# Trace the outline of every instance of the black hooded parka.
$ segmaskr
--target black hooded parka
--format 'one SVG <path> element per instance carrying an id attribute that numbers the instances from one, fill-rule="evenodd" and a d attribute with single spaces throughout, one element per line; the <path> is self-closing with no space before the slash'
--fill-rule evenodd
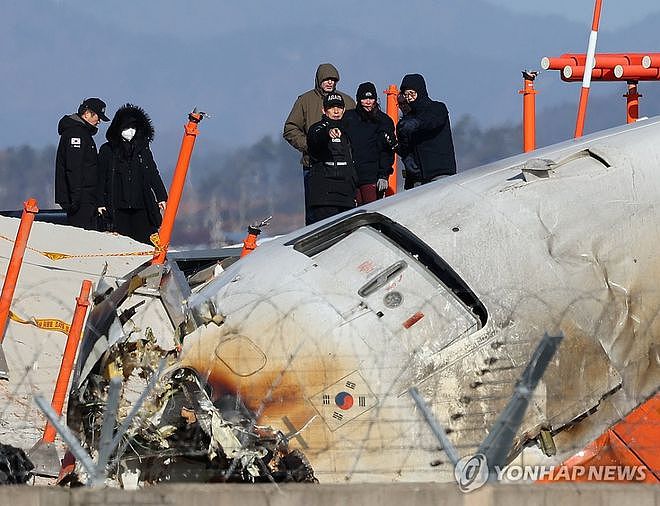
<path id="1" fill-rule="evenodd" d="M 107 142 L 101 146 L 99 153 L 99 207 L 106 207 L 110 215 L 112 230 L 145 243 L 150 243 L 149 236 L 156 232 L 162 221 L 158 202 L 167 201 L 167 192 L 159 173 L 149 146 L 154 137 L 155 132 L 150 118 L 142 108 L 127 103 L 117 111 L 106 133 Z M 135 136 L 129 141 L 122 137 L 122 131 L 128 128 L 136 128 Z"/>
<path id="2" fill-rule="evenodd" d="M 409 74 L 403 77 L 400 90 L 411 89 L 417 92 L 417 98 L 409 104 L 411 109 L 409 113 L 405 115 L 405 121 L 400 122 L 397 126 L 397 136 L 399 143 L 399 153 L 402 158 L 412 154 L 419 165 L 419 173 L 414 175 L 408 173 L 407 178 L 411 177 L 419 182 L 426 183 L 439 176 L 452 175 L 456 173 L 456 164 L 449 115 L 446 105 L 442 102 L 431 100 L 428 95 L 425 80 L 421 74 Z"/>
<path id="3" fill-rule="evenodd" d="M 68 221 L 70 225 L 88 229 L 96 228 L 98 161 L 97 147 L 92 137 L 98 132 L 97 128 L 84 120 L 77 114 L 71 114 L 61 118 L 58 124 L 58 132 L 60 136 L 56 158 L 55 183 L 55 200 L 67 213 Z"/>

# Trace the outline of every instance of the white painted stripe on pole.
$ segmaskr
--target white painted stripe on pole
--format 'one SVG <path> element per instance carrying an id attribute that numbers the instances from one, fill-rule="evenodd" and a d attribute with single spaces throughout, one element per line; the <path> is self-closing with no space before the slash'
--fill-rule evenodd
<path id="1" fill-rule="evenodd" d="M 597 38 L 597 31 L 592 30 L 589 39 L 586 61 L 585 62 L 585 70 L 583 78 L 582 88 L 590 88 L 592 69 L 594 68 L 595 60 L 595 54 Z"/>

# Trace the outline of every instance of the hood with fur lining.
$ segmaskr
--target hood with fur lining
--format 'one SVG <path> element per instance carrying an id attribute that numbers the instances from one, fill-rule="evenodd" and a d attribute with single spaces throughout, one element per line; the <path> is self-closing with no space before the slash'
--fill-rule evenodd
<path id="1" fill-rule="evenodd" d="M 106 133 L 106 137 L 108 141 L 114 144 L 122 142 L 121 132 L 125 129 L 131 127 L 136 128 L 136 133 L 134 139 L 138 139 L 148 144 L 154 139 L 155 131 L 152 122 L 148 114 L 140 107 L 127 103 L 119 108 L 115 114 L 109 127 Z"/>

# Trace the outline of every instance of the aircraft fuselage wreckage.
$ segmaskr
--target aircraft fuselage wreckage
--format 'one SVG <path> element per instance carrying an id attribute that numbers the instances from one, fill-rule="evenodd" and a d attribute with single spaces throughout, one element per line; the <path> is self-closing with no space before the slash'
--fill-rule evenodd
<path id="1" fill-rule="evenodd" d="M 117 478 L 138 472 L 140 481 L 182 480 L 277 481 L 452 481 L 453 469 L 408 391 L 415 386 L 461 457 L 474 453 L 509 400 L 514 386 L 544 333 L 561 332 L 565 337 L 540 382 L 515 437 L 510 459 L 526 446 L 540 444 L 547 454 L 567 455 L 578 450 L 659 390 L 660 322 L 660 118 L 573 140 L 484 166 L 354 210 L 268 242 L 240 261 L 187 276 L 175 261 L 138 268 L 96 304 L 88 319 L 70 395 L 67 422 L 89 449 L 97 451 L 110 378 L 123 380 L 117 422 L 122 422 L 154 373 L 160 375 L 109 463 Z"/>

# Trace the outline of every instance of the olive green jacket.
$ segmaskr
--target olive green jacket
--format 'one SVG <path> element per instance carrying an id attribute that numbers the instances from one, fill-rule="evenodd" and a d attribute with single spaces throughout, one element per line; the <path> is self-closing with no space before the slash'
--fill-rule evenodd
<path id="1" fill-rule="evenodd" d="M 321 120 L 323 99 L 324 95 L 321 88 L 321 82 L 332 77 L 339 82 L 339 74 L 336 68 L 330 63 L 320 64 L 316 72 L 315 88 L 299 96 L 294 104 L 284 125 L 283 136 L 286 141 L 302 153 L 301 164 L 305 167 L 310 167 L 311 164 L 307 149 L 307 133 L 310 126 Z M 346 110 L 355 109 L 355 103 L 353 99 L 342 91 L 338 92 L 343 96 L 346 106 Z"/>

